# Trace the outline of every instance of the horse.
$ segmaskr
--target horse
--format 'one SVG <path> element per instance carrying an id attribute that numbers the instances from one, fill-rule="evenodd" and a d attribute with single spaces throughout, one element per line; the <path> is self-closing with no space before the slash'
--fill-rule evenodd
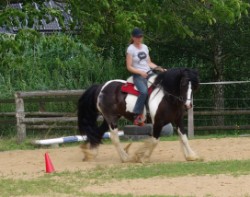
<path id="1" fill-rule="evenodd" d="M 121 88 L 128 82 L 124 80 L 112 80 L 100 85 L 93 85 L 86 90 L 80 98 L 78 102 L 78 127 L 81 135 L 87 135 L 88 142 L 82 145 L 82 149 L 85 156 L 83 160 L 92 160 L 97 156 L 98 148 L 102 141 L 102 137 L 106 131 L 110 130 L 110 138 L 118 153 L 122 162 L 148 162 L 152 153 L 159 141 L 161 131 L 163 126 L 169 123 L 171 123 L 176 126 L 184 155 L 187 161 L 199 160 L 199 156 L 191 149 L 187 136 L 187 132 L 184 128 L 183 119 L 185 110 L 192 108 L 192 99 L 193 93 L 199 88 L 199 76 L 196 70 L 188 68 L 172 68 L 153 76 L 151 82 L 149 78 L 149 83 L 151 83 L 152 92 L 148 97 L 146 105 L 147 105 L 153 127 L 152 135 L 144 142 L 142 146 L 131 155 L 128 152 L 130 144 L 123 148 L 118 135 L 118 130 L 117 123 L 120 118 L 123 117 L 133 122 L 134 115 L 132 111 L 137 97 L 133 95 L 121 91 Z M 103 122 L 99 126 L 97 122 L 99 114 L 102 114 L 103 118 Z"/>

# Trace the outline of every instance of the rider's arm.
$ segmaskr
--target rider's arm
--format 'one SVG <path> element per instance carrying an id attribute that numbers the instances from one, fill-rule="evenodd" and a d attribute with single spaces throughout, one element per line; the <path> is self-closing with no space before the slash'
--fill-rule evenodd
<path id="1" fill-rule="evenodd" d="M 167 69 L 163 68 L 160 66 L 158 66 L 152 62 L 150 57 L 149 56 L 148 63 L 150 68 L 153 69 L 157 70 L 161 72 L 167 71 Z"/>
<path id="2" fill-rule="evenodd" d="M 143 75 L 142 71 L 141 71 L 137 69 L 132 66 L 132 55 L 131 55 L 127 53 L 126 58 L 126 64 L 128 71 L 134 74 L 136 74 Z"/>
<path id="3" fill-rule="evenodd" d="M 149 55 L 148 62 L 149 67 L 153 69 L 157 67 L 157 65 L 152 62 L 150 57 Z"/>

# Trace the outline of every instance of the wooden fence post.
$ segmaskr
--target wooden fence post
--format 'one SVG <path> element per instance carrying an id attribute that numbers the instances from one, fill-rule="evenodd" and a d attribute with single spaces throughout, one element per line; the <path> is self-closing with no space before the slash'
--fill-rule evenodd
<path id="1" fill-rule="evenodd" d="M 194 136 L 194 110 L 193 99 L 192 97 L 192 102 L 191 102 L 193 107 L 192 108 L 188 110 L 188 136 L 189 138 L 193 138 Z"/>
<path id="2" fill-rule="evenodd" d="M 17 135 L 17 141 L 18 143 L 22 143 L 23 141 L 26 137 L 26 126 L 24 122 L 23 121 L 25 117 L 24 104 L 23 98 L 20 97 L 19 93 L 15 93 L 16 112 Z"/>

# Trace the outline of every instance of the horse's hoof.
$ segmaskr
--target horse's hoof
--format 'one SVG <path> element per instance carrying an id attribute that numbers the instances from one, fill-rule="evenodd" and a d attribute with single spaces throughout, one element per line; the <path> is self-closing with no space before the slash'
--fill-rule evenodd
<path id="1" fill-rule="evenodd" d="M 130 143 L 127 145 L 126 146 L 124 149 L 127 154 L 128 154 L 129 148 L 131 147 L 132 143 Z"/>
<path id="2" fill-rule="evenodd" d="M 149 158 L 141 158 L 139 163 L 145 164 L 150 162 Z"/>
<path id="3" fill-rule="evenodd" d="M 88 162 L 89 160 L 88 159 L 84 157 L 82 160 L 84 162 Z"/>
<path id="4" fill-rule="evenodd" d="M 96 148 L 91 149 L 89 148 L 89 144 L 83 144 L 79 147 L 81 147 L 84 157 L 82 161 L 86 162 L 87 161 L 91 161 L 95 160 L 96 157 L 98 153 L 98 149 Z"/>
<path id="5" fill-rule="evenodd" d="M 96 156 L 95 154 L 91 154 L 87 153 L 87 154 L 83 156 L 85 157 L 81 160 L 84 162 L 90 162 L 95 160 Z"/>
<path id="6" fill-rule="evenodd" d="M 192 155 L 194 156 L 187 156 L 186 159 L 188 161 L 196 161 L 200 160 L 200 157 L 196 155 Z"/>
<path id="7" fill-rule="evenodd" d="M 135 154 L 133 157 L 132 161 L 136 163 L 143 163 L 141 164 L 149 163 L 150 159 L 147 157 L 142 156 L 144 155 Z"/>
<path id="8" fill-rule="evenodd" d="M 83 157 L 82 162 L 92 162 L 96 160 L 94 159 L 84 158 Z"/>
<path id="9" fill-rule="evenodd" d="M 131 162 L 131 158 L 132 159 L 129 155 L 126 150 L 125 150 L 121 152 L 120 157 L 122 163 L 126 163 Z M 129 145 L 131 144 L 127 145 L 127 146 L 131 146 Z"/>
<path id="10" fill-rule="evenodd" d="M 129 157 L 125 157 L 127 158 L 122 158 L 121 161 L 123 163 L 128 163 L 133 162 L 133 159 Z"/>

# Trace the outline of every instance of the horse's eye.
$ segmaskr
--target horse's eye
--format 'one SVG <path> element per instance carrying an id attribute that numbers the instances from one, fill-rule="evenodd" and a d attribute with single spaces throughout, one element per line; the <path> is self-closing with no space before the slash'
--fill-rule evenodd
<path id="1" fill-rule="evenodd" d="M 188 85 L 185 83 L 181 83 L 182 88 L 183 87 L 186 87 Z"/>

